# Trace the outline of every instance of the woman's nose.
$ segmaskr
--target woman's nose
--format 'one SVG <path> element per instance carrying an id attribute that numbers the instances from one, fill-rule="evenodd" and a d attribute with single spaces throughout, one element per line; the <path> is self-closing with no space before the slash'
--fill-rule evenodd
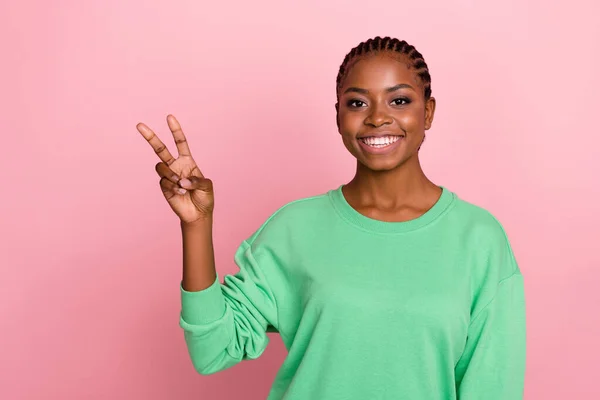
<path id="1" fill-rule="evenodd" d="M 390 115 L 384 110 L 380 107 L 373 107 L 372 111 L 365 120 L 365 125 L 370 125 L 376 127 L 391 123 L 392 119 Z"/>

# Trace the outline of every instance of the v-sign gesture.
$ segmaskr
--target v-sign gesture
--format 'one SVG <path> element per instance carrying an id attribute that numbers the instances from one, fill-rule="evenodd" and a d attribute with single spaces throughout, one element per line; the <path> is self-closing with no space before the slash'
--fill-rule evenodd
<path id="1" fill-rule="evenodd" d="M 155 168 L 160 178 L 160 187 L 167 201 L 182 222 L 187 223 L 192 223 L 211 216 L 214 208 L 214 194 L 211 180 L 205 178 L 192 157 L 186 138 L 179 123 L 173 115 L 167 115 L 167 122 L 175 141 L 179 157 L 174 158 L 165 145 L 149 127 L 142 123 L 137 124 L 137 129 L 152 147 L 160 159 Z"/>

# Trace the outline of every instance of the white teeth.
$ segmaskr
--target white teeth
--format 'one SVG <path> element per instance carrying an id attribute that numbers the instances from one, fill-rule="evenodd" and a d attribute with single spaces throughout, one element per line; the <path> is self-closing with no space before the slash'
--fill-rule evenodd
<path id="1" fill-rule="evenodd" d="M 385 136 L 381 137 L 373 137 L 361 138 L 360 140 L 364 143 L 370 146 L 375 147 L 384 147 L 396 142 L 397 141 L 402 137 L 399 136 Z"/>

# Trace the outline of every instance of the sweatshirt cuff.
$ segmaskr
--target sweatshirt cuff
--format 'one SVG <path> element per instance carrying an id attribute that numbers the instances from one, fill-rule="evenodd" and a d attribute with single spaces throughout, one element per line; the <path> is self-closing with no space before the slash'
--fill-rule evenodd
<path id="1" fill-rule="evenodd" d="M 187 323 L 193 325 L 205 325 L 220 319 L 224 316 L 226 308 L 225 300 L 221 288 L 218 275 L 215 281 L 210 287 L 200 291 L 189 292 L 184 289 L 180 282 L 181 302 L 181 318 Z"/>

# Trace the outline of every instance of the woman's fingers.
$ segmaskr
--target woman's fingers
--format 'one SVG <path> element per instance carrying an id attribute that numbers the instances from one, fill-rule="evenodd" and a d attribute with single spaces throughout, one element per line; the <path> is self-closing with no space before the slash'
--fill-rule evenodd
<path id="1" fill-rule="evenodd" d="M 143 123 L 139 123 L 136 127 L 143 137 L 147 140 L 154 150 L 160 159 L 168 165 L 172 164 L 175 160 L 168 150 L 164 144 L 152 130 Z"/>
<path id="2" fill-rule="evenodd" d="M 175 183 L 164 177 L 162 177 L 160 181 L 160 186 L 162 191 L 167 199 L 168 200 L 172 197 L 176 195 L 182 195 L 186 193 L 186 189 L 184 189 L 180 187 Z"/>
<path id="3" fill-rule="evenodd" d="M 165 187 L 173 189 L 179 188 L 185 190 L 180 193 L 184 194 L 186 190 L 199 190 L 207 192 L 212 191 L 212 181 L 209 179 L 192 175 L 182 179 L 174 172 L 170 168 L 165 162 L 160 162 L 156 164 L 155 168 L 159 176 L 163 179 L 165 179 L 175 186 L 165 185 Z"/>
<path id="4" fill-rule="evenodd" d="M 176 184 L 179 182 L 180 178 L 175 172 L 170 169 L 168 165 L 164 162 L 160 162 L 156 164 L 155 169 L 158 174 L 161 178 L 166 178 L 170 180 L 172 182 Z"/>
<path id="5" fill-rule="evenodd" d="M 194 166 L 192 169 L 190 173 L 192 176 L 196 176 L 202 178 L 204 178 L 204 176 L 196 164 L 194 162 Z"/>
<path id="6" fill-rule="evenodd" d="M 172 115 L 167 115 L 167 121 L 168 125 L 173 135 L 175 141 L 179 156 L 191 156 L 191 152 L 188 145 L 187 140 L 183 132 L 179 123 L 176 118 Z"/>
<path id="7" fill-rule="evenodd" d="M 200 190 L 206 192 L 211 192 L 213 189 L 213 185 L 211 180 L 206 178 L 194 176 L 190 176 L 182 179 L 178 182 L 180 187 L 189 190 Z"/>

